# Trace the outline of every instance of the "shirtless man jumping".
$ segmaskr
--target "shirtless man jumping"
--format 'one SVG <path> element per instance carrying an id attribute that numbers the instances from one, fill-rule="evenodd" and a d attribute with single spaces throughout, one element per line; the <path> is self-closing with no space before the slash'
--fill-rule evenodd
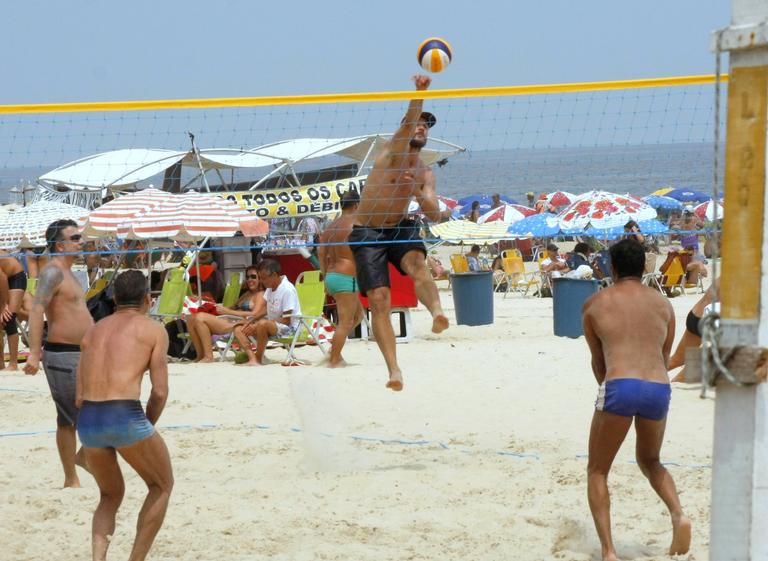
<path id="1" fill-rule="evenodd" d="M 392 263 L 402 274 L 406 274 L 413 280 L 417 297 L 427 307 L 433 318 L 432 331 L 437 334 L 448 328 L 448 320 L 441 307 L 437 288 L 426 266 L 426 251 L 415 222 L 405 219 L 412 198 L 416 199 L 425 215 L 432 221 L 438 221 L 444 217 L 439 208 L 435 188 L 434 172 L 420 160 L 419 152 L 426 145 L 428 130 L 436 124 L 435 115 L 422 111 L 423 99 L 411 101 L 399 128 L 377 157 L 366 183 L 349 240 L 355 259 L 360 290 L 369 299 L 372 315 L 372 326 L 377 343 L 384 357 L 389 373 L 388 388 L 399 392 L 403 387 L 402 373 L 396 359 L 396 341 L 390 318 L 391 304 L 388 263 Z M 414 79 L 417 92 L 426 90 L 432 81 L 429 77 L 418 75 Z"/>
<path id="2" fill-rule="evenodd" d="M 331 344 L 330 356 L 328 364 L 331 368 L 345 365 L 340 353 L 349 334 L 362 321 L 364 313 L 358 294 L 354 255 L 346 244 L 353 225 L 360 198 L 358 192 L 350 191 L 341 196 L 341 215 L 327 226 L 320 236 L 320 243 L 329 245 L 318 245 L 318 254 L 321 270 L 324 276 L 326 291 L 337 301 L 338 321 Z"/>
<path id="3" fill-rule="evenodd" d="M 80 483 L 75 467 L 76 463 L 85 467 L 81 451 L 76 454 L 76 425 L 78 413 L 75 402 L 76 372 L 80 356 L 80 341 L 93 322 L 86 305 L 83 289 L 70 270 L 83 244 L 76 222 L 69 220 L 60 220 L 51 224 L 46 231 L 46 238 L 52 258 L 40 273 L 28 323 L 29 345 L 29 355 L 24 369 L 26 374 L 34 375 L 38 371 L 41 355 L 46 376 L 57 411 L 57 424 L 56 441 L 65 476 L 64 487 L 79 487 Z M 42 344 L 43 314 L 47 317 L 48 327 L 47 340 Z"/>
<path id="4" fill-rule="evenodd" d="M 615 285 L 597 293 L 586 302 L 583 309 L 584 333 L 592 355 L 592 368 L 599 387 L 589 440 L 588 483 L 588 500 L 602 548 L 603 561 L 616 561 L 617 557 L 611 537 L 610 510 L 607 477 L 613 461 L 634 420 L 636 435 L 636 459 L 639 467 L 670 512 L 673 532 L 669 555 L 685 554 L 689 549 L 691 537 L 691 522 L 683 513 L 673 479 L 659 459 L 671 394 L 666 370 L 675 331 L 674 313 L 667 299 L 641 282 L 645 263 L 645 253 L 642 245 L 633 239 L 624 239 L 610 249 Z"/>
<path id="5" fill-rule="evenodd" d="M 92 553 L 94 561 L 104 561 L 111 537 L 115 531 L 115 519 L 125 491 L 123 476 L 117 461 L 117 452 L 135 470 L 148 486 L 148 493 L 138 518 L 137 531 L 129 561 L 141 561 L 145 559 L 165 517 L 173 484 L 173 477 L 170 459 L 165 443 L 154 427 L 164 408 L 168 393 L 167 353 L 169 337 L 161 324 L 146 317 L 150 302 L 144 275 L 135 269 L 119 274 L 114 283 L 115 312 L 90 328 L 82 339 L 82 354 L 77 379 L 77 405 L 80 410 L 77 431 L 83 444 L 88 465 L 100 489 L 100 502 L 94 513 L 92 528 Z M 140 401 L 142 378 L 148 369 L 152 386 L 145 414 Z"/>

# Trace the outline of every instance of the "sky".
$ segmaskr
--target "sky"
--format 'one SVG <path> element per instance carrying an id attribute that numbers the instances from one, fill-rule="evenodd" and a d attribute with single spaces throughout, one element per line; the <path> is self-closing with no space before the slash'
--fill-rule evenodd
<path id="1" fill-rule="evenodd" d="M 416 62 L 416 46 L 429 35 L 443 37 L 453 45 L 454 61 L 448 69 L 433 78 L 433 89 L 608 80 L 713 73 L 715 60 L 709 50 L 711 31 L 730 22 L 730 4 L 725 0 L 649 0 L 631 2 L 611 0 L 464 1 L 341 1 L 173 0 L 88 1 L 28 0 L 5 3 L 0 45 L 1 104 L 86 101 L 222 97 L 402 90 L 411 89 L 410 77 L 420 70 Z"/>

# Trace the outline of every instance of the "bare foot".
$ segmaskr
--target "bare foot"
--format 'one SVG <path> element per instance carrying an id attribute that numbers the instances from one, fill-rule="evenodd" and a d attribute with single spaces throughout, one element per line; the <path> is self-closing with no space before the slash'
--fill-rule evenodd
<path id="1" fill-rule="evenodd" d="M 449 322 L 447 317 L 443 314 L 439 314 L 433 318 L 433 322 L 432 331 L 434 333 L 440 333 L 449 327 Z"/>
<path id="2" fill-rule="evenodd" d="M 204 357 L 202 358 L 197 360 L 198 363 L 213 363 L 214 361 L 213 357 Z"/>
<path id="3" fill-rule="evenodd" d="M 389 381 L 387 382 L 386 387 L 395 391 L 402 391 L 403 387 L 403 383 L 402 374 L 398 372 L 390 375 Z"/>
<path id="4" fill-rule="evenodd" d="M 335 368 L 346 367 L 347 365 L 346 361 L 342 358 L 340 358 L 336 360 L 328 360 L 327 365 L 330 368 Z"/>
<path id="5" fill-rule="evenodd" d="M 687 553 L 689 551 L 692 531 L 690 518 L 681 515 L 676 521 L 673 516 L 673 536 L 671 545 L 669 551 L 670 555 L 679 555 Z"/>
<path id="6" fill-rule="evenodd" d="M 253 359 L 240 364 L 237 365 L 239 366 L 262 366 L 262 363 L 257 359 Z"/>
<path id="7" fill-rule="evenodd" d="M 5 371 L 18 371 L 18 364 L 14 363 L 15 364 L 10 364 L 6 367 L 2 369 Z"/>
<path id="8" fill-rule="evenodd" d="M 618 561 L 618 559 L 615 554 L 615 553 L 611 552 L 613 553 L 604 554 L 602 557 L 602 561 Z"/>
<path id="9" fill-rule="evenodd" d="M 64 483 L 63 488 L 80 488 L 81 486 L 80 482 L 78 477 L 74 477 L 74 478 L 70 480 L 66 479 Z"/>

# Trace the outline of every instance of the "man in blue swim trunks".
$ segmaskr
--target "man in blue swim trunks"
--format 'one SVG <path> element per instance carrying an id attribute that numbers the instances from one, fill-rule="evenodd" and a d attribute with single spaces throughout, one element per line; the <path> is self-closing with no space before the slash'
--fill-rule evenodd
<path id="1" fill-rule="evenodd" d="M 332 341 L 328 365 L 332 368 L 345 365 L 341 355 L 342 349 L 349 334 L 362 321 L 364 312 L 359 297 L 354 256 L 347 242 L 354 223 L 355 216 L 360 200 L 359 193 L 350 190 L 341 197 L 341 215 L 327 226 L 320 236 L 320 244 L 318 250 L 321 271 L 323 272 L 326 290 L 334 299 L 337 305 L 338 320 Z"/>
<path id="2" fill-rule="evenodd" d="M 146 317 L 150 302 L 144 275 L 135 269 L 119 274 L 114 284 L 115 313 L 100 321 L 86 332 L 81 343 L 81 357 L 77 378 L 78 434 L 84 447 L 87 463 L 100 489 L 100 502 L 95 511 L 92 528 L 93 559 L 105 559 L 110 538 L 115 533 L 115 517 L 124 495 L 124 481 L 117 459 L 117 452 L 135 470 L 148 486 L 148 493 L 138 518 L 137 531 L 129 559 L 133 561 L 144 560 L 163 522 L 173 484 L 171 463 L 165 443 L 154 427 L 164 408 L 168 394 L 167 352 L 168 338 L 163 325 Z M 152 387 L 145 413 L 140 401 L 142 379 L 148 369 Z"/>
<path id="3" fill-rule="evenodd" d="M 611 535 L 609 498 L 607 477 L 613 461 L 634 420 L 636 435 L 636 459 L 639 467 L 670 512 L 673 530 L 670 555 L 683 554 L 689 550 L 691 535 L 691 522 L 683 513 L 673 478 L 660 462 L 660 450 L 663 440 L 671 393 L 667 372 L 667 366 L 675 331 L 674 313 L 667 299 L 641 282 L 645 261 L 644 247 L 633 239 L 624 239 L 610 249 L 615 285 L 597 293 L 586 302 L 583 309 L 584 333 L 592 355 L 592 368 L 599 387 L 589 440 L 588 489 L 589 504 L 601 544 L 603 561 L 613 561 L 617 559 Z"/>

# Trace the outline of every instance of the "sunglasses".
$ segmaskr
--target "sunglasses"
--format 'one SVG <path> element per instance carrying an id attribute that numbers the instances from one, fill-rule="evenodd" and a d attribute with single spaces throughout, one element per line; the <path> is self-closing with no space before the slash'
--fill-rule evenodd
<path id="1" fill-rule="evenodd" d="M 65 241 L 71 241 L 76 242 L 82 240 L 82 235 L 80 234 L 75 234 L 66 239 L 65 237 Z"/>
<path id="2" fill-rule="evenodd" d="M 250 280 L 259 280 L 259 278 L 258 274 L 254 275 L 247 275 L 247 279 Z"/>

